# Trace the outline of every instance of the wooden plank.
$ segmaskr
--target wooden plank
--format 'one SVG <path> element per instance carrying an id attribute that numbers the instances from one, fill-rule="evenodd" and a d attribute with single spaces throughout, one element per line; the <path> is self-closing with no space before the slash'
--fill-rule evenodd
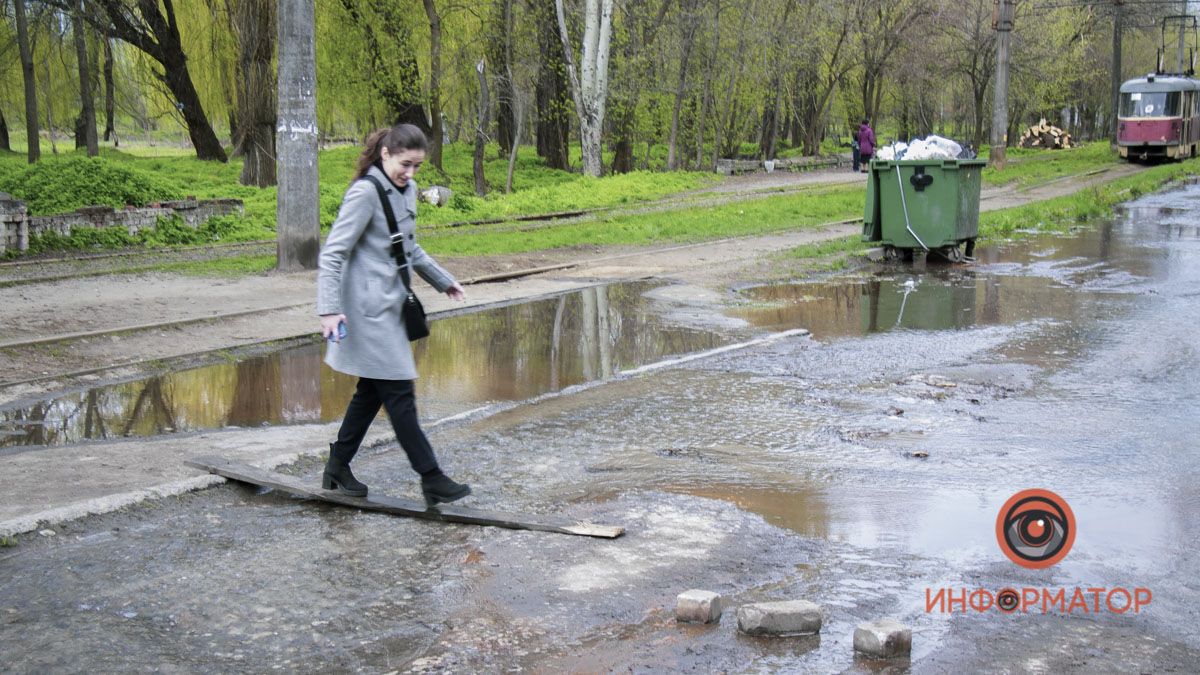
<path id="1" fill-rule="evenodd" d="M 186 465 L 238 481 L 285 492 L 301 497 L 361 509 L 430 520 L 549 532 L 603 538 L 617 538 L 625 532 L 623 527 L 588 523 L 557 516 L 543 516 L 497 512 L 450 505 L 427 507 L 423 502 L 369 494 L 366 498 L 352 497 L 335 491 L 322 489 L 306 484 L 295 477 L 215 456 L 204 456 L 185 461 Z"/>

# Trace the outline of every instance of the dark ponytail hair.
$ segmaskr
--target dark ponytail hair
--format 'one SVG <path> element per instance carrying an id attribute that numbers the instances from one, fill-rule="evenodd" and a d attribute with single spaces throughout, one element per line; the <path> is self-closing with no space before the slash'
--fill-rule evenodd
<path id="1" fill-rule="evenodd" d="M 428 142 L 425 135 L 417 126 L 405 123 L 389 128 L 379 129 L 369 134 L 365 141 L 365 146 L 357 161 L 354 180 L 358 180 L 364 176 L 372 165 L 380 161 L 382 149 L 386 147 L 390 153 L 394 153 L 409 150 L 419 150 L 426 153 L 428 146 Z"/>

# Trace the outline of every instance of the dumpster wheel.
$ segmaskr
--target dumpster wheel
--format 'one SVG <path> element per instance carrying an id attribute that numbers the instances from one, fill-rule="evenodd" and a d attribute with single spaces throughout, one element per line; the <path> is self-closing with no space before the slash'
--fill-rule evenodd
<path id="1" fill-rule="evenodd" d="M 961 263 L 965 261 L 966 257 L 958 244 L 936 248 L 935 252 L 949 263 Z"/>
<path id="2" fill-rule="evenodd" d="M 900 248 L 886 244 L 883 248 L 883 261 L 888 263 L 905 262 L 913 262 L 913 249 Z"/>

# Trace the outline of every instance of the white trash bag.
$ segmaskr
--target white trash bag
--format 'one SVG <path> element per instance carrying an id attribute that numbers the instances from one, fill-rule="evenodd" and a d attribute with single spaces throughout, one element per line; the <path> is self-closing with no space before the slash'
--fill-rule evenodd
<path id="1" fill-rule="evenodd" d="M 961 145 L 951 140 L 935 135 L 931 135 L 923 139 L 919 139 L 912 142 L 904 156 L 904 159 L 913 160 L 944 159 L 956 159 L 962 151 Z"/>
<path id="2" fill-rule="evenodd" d="M 873 159 L 885 161 L 891 161 L 906 158 L 906 152 L 910 146 L 902 142 L 896 142 L 878 149 Z"/>

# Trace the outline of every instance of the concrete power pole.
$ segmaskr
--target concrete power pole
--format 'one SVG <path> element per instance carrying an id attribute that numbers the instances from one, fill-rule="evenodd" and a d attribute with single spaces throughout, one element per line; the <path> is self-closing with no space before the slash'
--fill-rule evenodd
<path id="1" fill-rule="evenodd" d="M 996 43 L 996 70 L 993 109 L 993 116 L 990 141 L 990 164 L 998 170 L 1003 170 L 1006 163 L 1006 153 L 1008 118 L 1008 95 L 1010 46 L 1011 33 L 1013 25 L 1013 7 L 1016 0 L 996 0 L 996 13 L 994 19 L 994 28 L 998 33 Z"/>
<path id="2" fill-rule="evenodd" d="M 1117 119 L 1119 114 L 1120 88 L 1122 81 L 1122 46 L 1123 12 L 1124 0 L 1114 0 L 1114 14 L 1112 56 L 1111 87 L 1111 97 L 1112 107 L 1109 122 L 1109 134 L 1115 144 L 1118 124 Z"/>
<path id="3" fill-rule="evenodd" d="M 278 190 L 277 195 L 277 268 L 282 272 L 316 268 L 319 244 L 319 191 L 317 167 L 318 132 L 316 113 L 315 32 L 315 0 L 278 0 L 278 107 L 276 137 Z"/>

